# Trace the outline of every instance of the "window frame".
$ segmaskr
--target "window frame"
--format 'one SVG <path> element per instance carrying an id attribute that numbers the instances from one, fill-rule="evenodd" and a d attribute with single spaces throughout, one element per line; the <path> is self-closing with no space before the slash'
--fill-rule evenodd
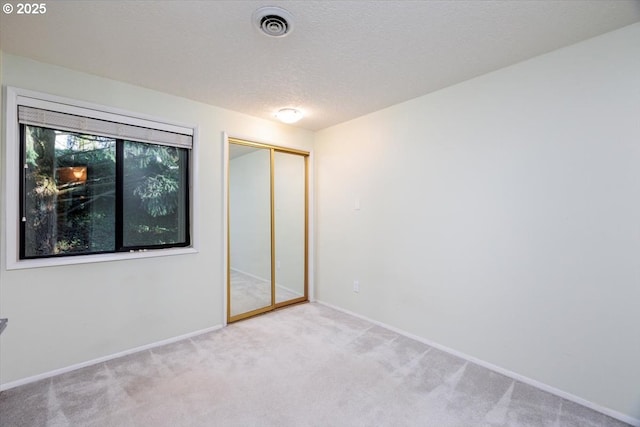
<path id="1" fill-rule="evenodd" d="M 4 183 L 2 202 L 4 209 L 3 234 L 5 238 L 6 270 L 122 260 L 198 253 L 197 178 L 198 150 L 198 128 L 194 125 L 189 125 L 105 106 L 13 87 L 5 87 L 5 131 L 3 149 Z M 22 105 L 138 126 L 178 133 L 188 133 L 192 135 L 193 143 L 189 156 L 187 167 L 188 181 L 187 200 L 189 213 L 188 222 L 188 230 L 191 242 L 189 246 L 166 248 L 130 250 L 129 252 L 114 252 L 95 254 L 79 254 L 41 258 L 20 259 L 20 230 L 21 178 L 20 161 L 21 155 L 20 126 L 18 122 L 18 105 Z"/>

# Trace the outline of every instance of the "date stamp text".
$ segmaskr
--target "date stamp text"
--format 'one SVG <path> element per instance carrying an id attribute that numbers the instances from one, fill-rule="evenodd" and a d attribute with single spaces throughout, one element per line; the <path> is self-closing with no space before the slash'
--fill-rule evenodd
<path id="1" fill-rule="evenodd" d="M 41 15 L 46 14 L 47 8 L 46 3 L 19 3 L 13 4 L 9 3 L 5 3 L 2 8 L 3 12 L 8 15 L 14 13 L 17 15 Z"/>

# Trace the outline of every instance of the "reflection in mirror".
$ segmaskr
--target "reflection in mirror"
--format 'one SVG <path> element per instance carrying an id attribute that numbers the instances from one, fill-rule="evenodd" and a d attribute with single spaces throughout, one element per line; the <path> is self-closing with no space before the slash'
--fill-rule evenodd
<path id="1" fill-rule="evenodd" d="M 298 298 L 305 296 L 305 201 L 305 175 L 305 156 L 275 151 L 274 156 L 274 187 L 275 217 L 275 302 L 278 303 Z"/>
<path id="2" fill-rule="evenodd" d="M 271 230 L 270 149 L 231 144 L 229 146 L 229 243 L 230 283 L 229 289 L 230 305 L 230 315 L 234 316 L 272 305 L 271 287 Z"/>

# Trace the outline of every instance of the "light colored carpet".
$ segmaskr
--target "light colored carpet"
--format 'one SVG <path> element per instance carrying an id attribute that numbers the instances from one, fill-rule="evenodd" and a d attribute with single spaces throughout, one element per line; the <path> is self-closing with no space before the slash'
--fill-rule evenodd
<path id="1" fill-rule="evenodd" d="M 296 426 L 413 426 L 456 427 L 483 426 L 620 427 L 626 424 L 465 361 L 365 321 L 314 303 L 299 305 L 233 324 L 221 330 L 110 361 L 0 393 L 0 425 L 5 426 L 154 426 Z"/>

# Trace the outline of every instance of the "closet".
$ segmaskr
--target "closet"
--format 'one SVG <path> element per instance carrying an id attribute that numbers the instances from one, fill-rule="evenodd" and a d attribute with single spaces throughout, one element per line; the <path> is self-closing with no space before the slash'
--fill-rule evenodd
<path id="1" fill-rule="evenodd" d="M 227 322 L 233 322 L 285 306 L 308 300 L 308 152 L 236 139 L 229 137 L 228 180 L 228 235 L 227 280 Z"/>

